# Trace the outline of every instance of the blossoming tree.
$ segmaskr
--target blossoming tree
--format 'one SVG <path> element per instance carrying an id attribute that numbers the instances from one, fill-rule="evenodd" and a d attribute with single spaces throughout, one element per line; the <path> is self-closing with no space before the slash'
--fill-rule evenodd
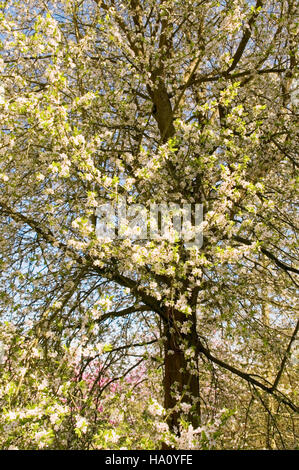
<path id="1" fill-rule="evenodd" d="M 150 361 L 159 370 L 168 429 L 180 438 L 185 423 L 196 432 L 208 415 L 207 398 L 217 407 L 220 403 L 209 395 L 209 390 L 221 395 L 227 386 L 231 395 L 246 396 L 249 406 L 242 416 L 246 423 L 253 399 L 265 412 L 268 432 L 261 446 L 290 446 L 277 416 L 280 412 L 290 420 L 297 409 L 293 390 L 294 344 L 298 329 L 295 319 L 296 279 L 296 166 L 296 42 L 295 1 L 266 0 L 203 1 L 157 0 L 90 0 L 74 1 L 8 0 L 1 3 L 0 113 L 1 117 L 0 194 L 1 238 L 1 315 L 31 335 L 45 352 L 77 344 L 82 348 L 82 371 L 89 357 L 105 352 L 108 376 L 123 377 L 144 361 Z M 151 204 L 202 204 L 204 217 L 199 228 L 203 231 L 203 246 L 189 244 L 170 231 L 167 236 L 149 237 L 116 236 L 110 240 L 98 237 L 98 209 L 104 204 L 116 207 L 121 196 L 129 206 L 139 204 L 149 212 Z M 233 398 L 224 398 L 228 406 L 236 406 Z"/>

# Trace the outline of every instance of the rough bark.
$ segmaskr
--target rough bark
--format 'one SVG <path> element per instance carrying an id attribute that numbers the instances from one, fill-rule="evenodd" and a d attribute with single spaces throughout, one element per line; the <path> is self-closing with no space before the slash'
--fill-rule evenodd
<path id="1" fill-rule="evenodd" d="M 158 83 L 156 85 L 154 89 L 148 88 L 149 93 L 152 99 L 153 105 L 153 115 L 157 123 L 161 137 L 161 141 L 164 143 L 175 134 L 175 129 L 173 123 L 173 113 L 171 103 L 165 85 L 161 79 L 157 79 Z"/>

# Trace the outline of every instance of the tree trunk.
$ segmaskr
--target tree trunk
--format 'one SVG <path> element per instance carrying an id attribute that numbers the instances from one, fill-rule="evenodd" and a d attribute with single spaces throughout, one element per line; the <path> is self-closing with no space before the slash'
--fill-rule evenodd
<path id="1" fill-rule="evenodd" d="M 186 316 L 182 313 L 168 308 L 166 314 L 168 320 L 164 325 L 164 337 L 166 337 L 164 348 L 165 355 L 164 364 L 164 404 L 167 414 L 167 422 L 170 430 L 179 435 L 180 419 L 184 414 L 184 419 L 193 425 L 194 429 L 200 425 L 200 393 L 198 371 L 198 361 L 196 323 L 196 316 L 192 317 L 192 328 L 190 333 L 184 334 L 180 331 L 180 325 L 191 318 Z M 179 404 L 184 403 L 191 405 L 189 411 L 184 413 Z M 188 356 L 183 352 L 187 349 L 195 351 L 193 357 Z M 166 449 L 167 445 L 163 444 L 162 448 Z"/>

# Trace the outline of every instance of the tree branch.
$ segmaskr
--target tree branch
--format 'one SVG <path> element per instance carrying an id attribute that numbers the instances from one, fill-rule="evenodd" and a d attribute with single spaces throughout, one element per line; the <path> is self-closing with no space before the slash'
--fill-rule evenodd
<path id="1" fill-rule="evenodd" d="M 249 383 L 258 387 L 268 393 L 272 395 L 279 401 L 283 403 L 293 410 L 293 411 L 298 412 L 299 408 L 289 400 L 285 397 L 278 390 L 276 394 L 273 386 L 267 386 L 257 380 L 250 374 L 246 373 L 227 363 L 219 359 L 212 355 L 208 349 L 202 345 L 202 344 L 198 339 L 198 348 L 199 352 L 203 354 L 210 360 L 214 363 L 225 369 L 242 378 Z"/>
<path id="2" fill-rule="evenodd" d="M 237 65 L 241 59 L 247 44 L 250 38 L 251 38 L 252 28 L 259 13 L 258 8 L 262 7 L 263 3 L 263 1 L 261 0 L 257 0 L 254 13 L 251 17 L 248 22 L 248 26 L 245 29 L 245 31 L 237 49 L 234 55 L 232 65 L 228 68 L 227 73 L 228 73 L 235 69 Z"/>
<path id="3" fill-rule="evenodd" d="M 279 372 L 278 373 L 273 384 L 272 389 L 274 391 L 276 389 L 282 375 L 288 357 L 293 343 L 295 341 L 299 328 L 299 318 L 296 325 L 289 343 L 282 360 Z"/>

